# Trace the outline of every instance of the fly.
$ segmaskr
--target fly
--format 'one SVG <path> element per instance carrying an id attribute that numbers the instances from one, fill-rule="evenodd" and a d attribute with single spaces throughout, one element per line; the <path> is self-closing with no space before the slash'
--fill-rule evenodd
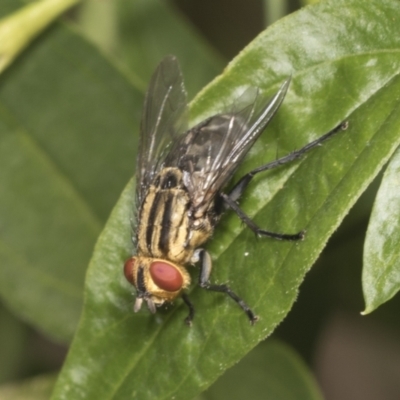
<path id="1" fill-rule="evenodd" d="M 279 108 L 286 94 L 290 81 L 286 80 L 275 95 L 268 99 L 259 94 L 258 89 L 250 88 L 225 112 L 210 117 L 187 131 L 185 124 L 187 106 L 186 93 L 178 61 L 174 56 L 167 56 L 158 66 L 151 79 L 145 99 L 142 117 L 136 178 L 136 221 L 133 236 L 136 255 L 126 261 L 124 267 L 125 277 L 136 289 L 135 313 L 140 309 L 144 300 L 152 313 L 156 313 L 156 308 L 181 296 L 189 311 L 185 321 L 190 326 L 195 314 L 194 307 L 185 291 L 190 284 L 190 277 L 186 269 L 187 265 L 200 263 L 199 285 L 204 289 L 224 293 L 231 297 L 243 310 L 253 325 L 258 318 L 249 306 L 227 285 L 210 283 L 212 263 L 209 253 L 202 247 L 211 236 L 224 209 L 232 209 L 255 234 L 282 240 L 294 241 L 303 239 L 304 232 L 293 234 L 275 233 L 259 228 L 241 209 L 237 202 L 253 177 L 260 172 L 272 169 L 297 159 L 338 132 L 347 128 L 347 122 L 343 122 L 327 133 L 300 149 L 248 172 L 228 192 L 224 190 L 238 166 Z"/>

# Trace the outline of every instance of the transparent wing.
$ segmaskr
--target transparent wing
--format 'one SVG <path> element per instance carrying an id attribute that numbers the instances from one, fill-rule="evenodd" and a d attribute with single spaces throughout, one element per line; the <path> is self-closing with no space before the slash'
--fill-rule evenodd
<path id="1" fill-rule="evenodd" d="M 154 177 L 162 167 L 169 145 L 175 141 L 179 135 L 187 130 L 186 116 L 187 114 L 187 97 L 180 68 L 177 59 L 173 56 L 167 56 L 160 63 L 153 74 L 145 97 L 143 113 L 142 114 L 136 177 L 137 183 L 137 196 L 136 203 L 138 207 L 141 204 L 146 191 L 150 183 Z"/>
<path id="2" fill-rule="evenodd" d="M 206 209 L 213 198 L 229 181 L 239 164 L 277 111 L 284 98 L 291 80 L 287 79 L 275 95 L 268 99 L 260 95 L 258 89 L 250 88 L 241 96 L 229 112 L 216 115 L 204 121 L 191 129 L 175 143 L 165 161 L 165 166 L 175 166 L 183 170 L 184 182 L 188 190 L 194 206 L 197 210 Z"/>

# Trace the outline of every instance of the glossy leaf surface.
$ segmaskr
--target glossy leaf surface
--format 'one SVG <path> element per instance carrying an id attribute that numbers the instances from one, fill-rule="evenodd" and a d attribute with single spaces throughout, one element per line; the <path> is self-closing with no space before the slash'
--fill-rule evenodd
<path id="1" fill-rule="evenodd" d="M 364 249 L 363 288 L 366 305 L 365 313 L 371 312 L 394 296 L 400 290 L 400 255 L 399 251 L 400 247 L 400 151 L 397 150 L 386 170 L 375 201 L 368 228 Z"/>
<path id="2" fill-rule="evenodd" d="M 256 178 L 241 201 L 241 206 L 258 224 L 271 230 L 292 233 L 304 229 L 308 232 L 302 243 L 289 243 L 258 239 L 241 225 L 236 216 L 229 212 L 221 223 L 208 247 L 214 258 L 213 282 L 228 282 L 254 309 L 261 318 L 256 326 L 250 327 L 245 316 L 232 301 L 218 293 L 207 293 L 197 287 L 189 294 L 199 313 L 191 330 L 182 323 L 187 311 L 180 301 L 154 316 L 144 310 L 133 315 L 131 289 L 122 277 L 122 264 L 131 252 L 129 219 L 132 212 L 133 188 L 128 186 L 115 208 L 97 243 L 87 275 L 84 310 L 79 330 L 53 396 L 54 399 L 85 398 L 114 399 L 188 399 L 203 390 L 273 330 L 289 311 L 305 274 L 318 256 L 330 236 L 359 196 L 398 146 L 400 118 L 398 94 L 400 89 L 400 41 L 398 21 L 392 16 L 400 14 L 400 4 L 390 1 L 329 1 L 302 10 L 280 21 L 258 37 L 232 62 L 221 77 L 200 93 L 192 105 L 193 120 L 200 120 L 233 101 L 241 90 L 251 84 L 273 94 L 286 77 L 292 74 L 292 83 L 284 103 L 271 125 L 252 150 L 241 168 L 243 172 L 302 146 L 347 118 L 351 127 L 299 162 Z"/>

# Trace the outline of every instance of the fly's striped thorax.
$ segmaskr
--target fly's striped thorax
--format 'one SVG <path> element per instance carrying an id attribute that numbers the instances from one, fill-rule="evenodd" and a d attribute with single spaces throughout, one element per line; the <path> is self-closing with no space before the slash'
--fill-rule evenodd
<path id="1" fill-rule="evenodd" d="M 198 243 L 193 243 L 193 236 L 196 237 L 191 230 L 192 221 L 189 214 L 190 204 L 190 199 L 187 191 L 182 181 L 182 172 L 176 168 L 166 168 L 156 176 L 145 197 L 139 213 L 139 221 L 137 235 L 138 255 L 149 257 L 166 259 L 176 263 L 186 263 L 190 260 Z"/>

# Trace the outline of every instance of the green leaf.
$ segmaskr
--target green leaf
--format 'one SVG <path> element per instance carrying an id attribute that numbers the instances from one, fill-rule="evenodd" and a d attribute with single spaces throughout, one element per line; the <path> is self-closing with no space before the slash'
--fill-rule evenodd
<path id="1" fill-rule="evenodd" d="M 241 400 L 247 398 L 254 400 L 322 400 L 323 398 L 313 376 L 299 356 L 285 344 L 275 340 L 269 340 L 260 344 L 241 360 L 239 364 L 229 370 L 202 395 L 205 400 Z"/>
<path id="2" fill-rule="evenodd" d="M 329 237 L 399 144 L 400 40 L 398 22 L 393 16 L 400 13 L 400 4 L 392 1 L 373 1 L 365 2 L 342 0 L 325 2 L 304 9 L 285 18 L 263 33 L 233 60 L 223 74 L 197 96 L 192 105 L 193 120 L 197 121 L 210 115 L 223 105 L 233 102 L 238 92 L 249 85 L 257 86 L 272 95 L 287 76 L 292 75 L 292 84 L 282 107 L 270 126 L 253 148 L 237 175 L 302 146 L 329 130 L 346 118 L 351 126 L 300 161 L 257 177 L 241 201 L 241 207 L 262 227 L 288 233 L 306 229 L 307 235 L 303 243 L 291 243 L 255 238 L 232 213 L 227 213 L 207 247 L 212 253 L 214 265 L 212 282 L 228 282 L 254 309 L 261 319 L 256 326 L 250 327 L 245 315 L 233 301 L 218 293 L 208 293 L 196 286 L 190 295 L 198 313 L 191 330 L 182 323 L 188 311 L 180 301 L 153 316 L 145 310 L 133 315 L 131 290 L 121 274 L 123 262 L 130 254 L 130 217 L 134 193 L 131 185 L 124 191 L 98 241 L 87 273 L 84 310 L 78 331 L 52 399 L 128 399 L 189 399 L 206 388 L 274 329 L 290 310 L 304 276 L 320 253 Z"/>
<path id="3" fill-rule="evenodd" d="M 0 73 L 7 67 L 8 67 L 26 46 L 51 23 L 64 12 L 72 6 L 76 4 L 79 0 L 42 0 L 26 5 L 13 14 L 8 16 L 0 21 Z"/>
<path id="4" fill-rule="evenodd" d="M 85 3 L 81 13 L 80 22 L 86 33 L 98 43 L 108 53 L 118 61 L 130 75 L 133 81 L 145 90 L 148 81 L 156 66 L 165 55 L 172 54 L 177 56 L 187 79 L 187 89 L 191 97 L 222 70 L 223 63 L 220 58 L 194 29 L 171 5 L 162 0 L 137 0 L 133 1 L 119 0 L 111 3 L 104 3 L 96 1 L 90 1 Z M 101 19 L 101 26 L 108 27 L 109 35 L 105 36 L 104 29 L 98 30 L 98 21 L 91 21 L 97 15 Z M 103 22 L 107 18 L 108 23 Z"/>
<path id="5" fill-rule="evenodd" d="M 399 189 L 400 175 L 400 150 L 398 149 L 389 164 L 386 170 L 374 204 L 373 210 L 369 224 L 364 247 L 363 289 L 366 306 L 364 314 L 370 313 L 378 307 L 393 297 L 400 289 L 400 256 L 399 252 L 400 236 L 400 193 Z"/>
<path id="6" fill-rule="evenodd" d="M 3 18 L 16 11 L 21 7 L 21 3 L 18 2 L 14 0 L 2 0 L 0 7 L 0 18 Z"/>
<path id="7" fill-rule="evenodd" d="M 133 153 L 136 141 L 132 132 L 138 131 L 142 95 L 101 56 L 98 51 L 66 27 L 59 26 L 47 31 L 0 79 L 0 294 L 15 312 L 55 338 L 68 340 L 75 330 L 81 310 L 84 275 L 96 239 L 111 208 L 132 172 L 135 161 Z"/>

